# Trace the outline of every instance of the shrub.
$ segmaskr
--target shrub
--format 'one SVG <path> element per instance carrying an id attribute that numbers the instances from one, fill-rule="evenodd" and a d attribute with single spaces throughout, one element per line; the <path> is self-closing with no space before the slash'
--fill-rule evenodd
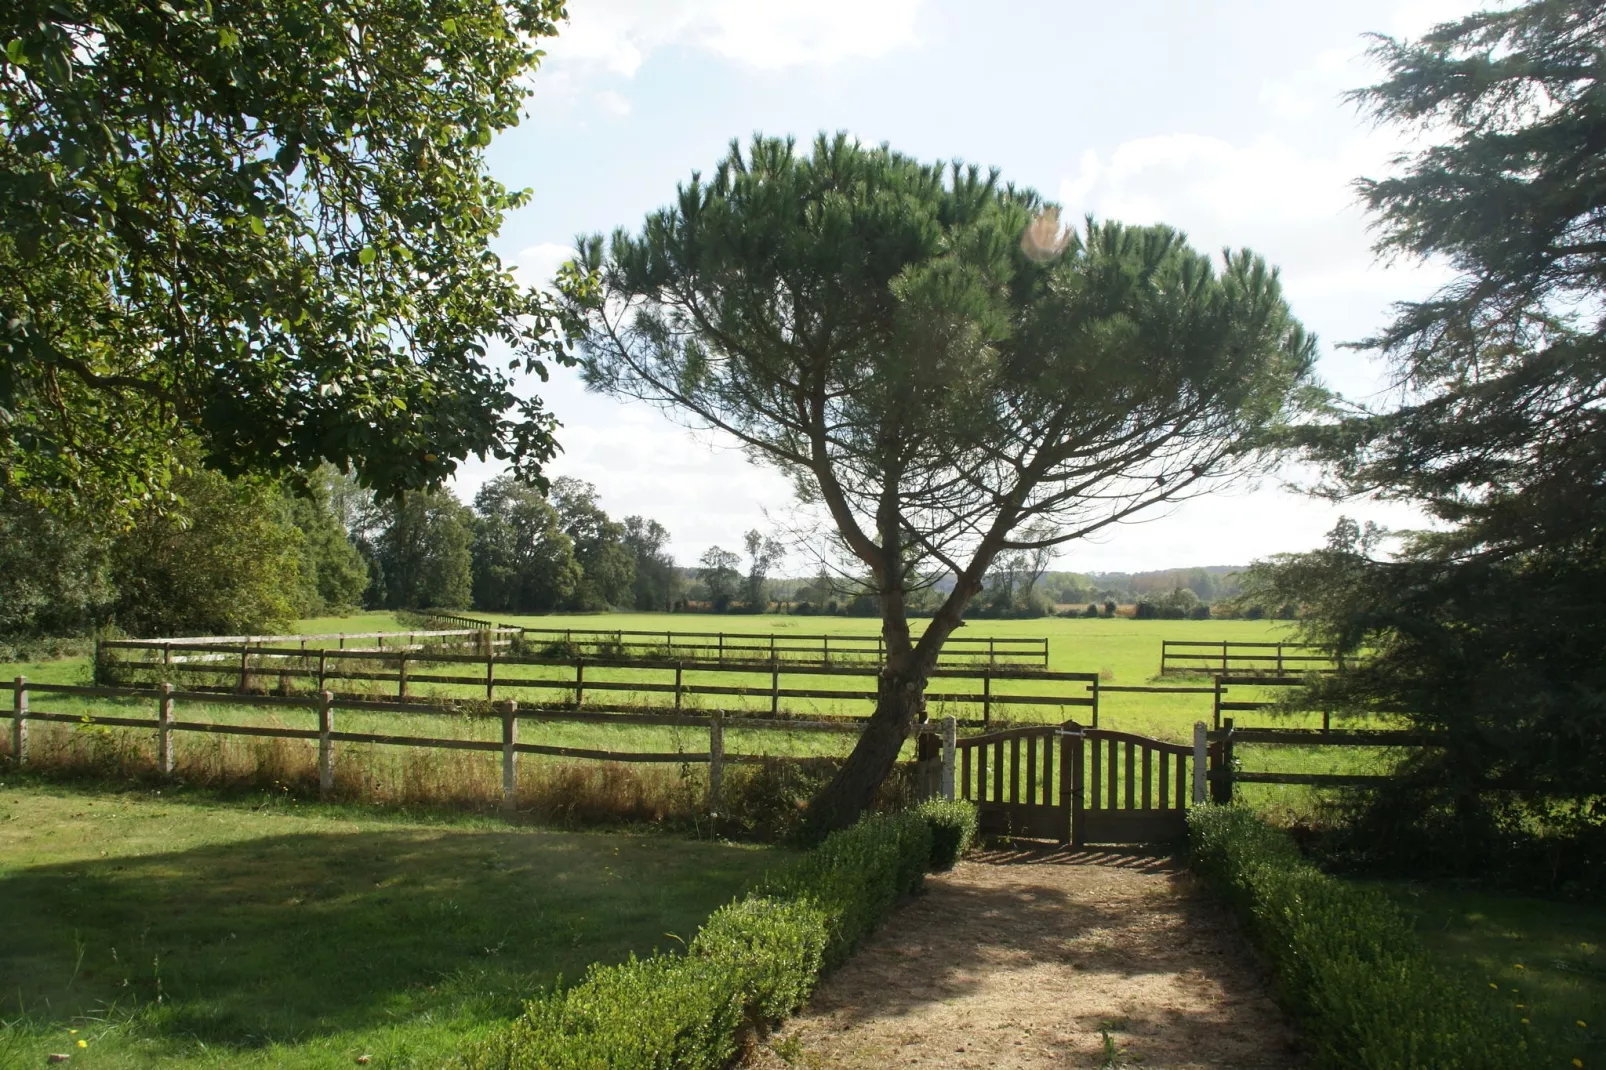
<path id="1" fill-rule="evenodd" d="M 926 820 L 931 832 L 932 844 L 929 867 L 932 871 L 948 871 L 969 850 L 976 837 L 978 825 L 977 811 L 974 804 L 963 800 L 932 799 L 921 804 L 916 811 Z"/>
<path id="2" fill-rule="evenodd" d="M 463 1070 L 719 1070 L 732 1064 L 750 1034 L 797 1010 L 808 996 L 823 969 L 841 962 L 902 896 L 919 888 L 931 853 L 931 827 L 922 815 L 911 812 L 893 816 L 873 816 L 833 835 L 766 880 L 760 892 L 715 911 L 683 955 L 664 954 L 611 966 L 593 966 L 579 983 L 566 991 L 547 991 L 528 1002 L 524 1013 L 512 1026 L 472 1046 L 456 1063 Z"/>
<path id="3" fill-rule="evenodd" d="M 1282 1002 L 1302 1023 L 1314 1067 L 1353 1070 L 1512 1068 L 1541 1065 L 1509 1009 L 1492 1004 L 1474 985 L 1440 971 L 1423 950 L 1409 922 L 1382 892 L 1326 875 L 1304 859 L 1291 839 L 1241 807 L 1199 807 L 1189 814 L 1192 865 L 1240 914 L 1256 943 L 1272 961 Z"/>

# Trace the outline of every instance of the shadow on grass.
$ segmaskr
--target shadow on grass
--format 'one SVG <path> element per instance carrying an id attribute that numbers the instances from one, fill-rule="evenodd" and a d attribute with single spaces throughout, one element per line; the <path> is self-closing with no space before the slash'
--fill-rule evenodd
<path id="1" fill-rule="evenodd" d="M 663 838 L 433 829 L 280 835 L 171 853 L 36 866 L 0 880 L 0 1019 L 19 1014 L 40 1025 L 137 1012 L 136 1033 L 245 1049 L 414 1020 L 474 1022 L 510 1018 L 537 988 L 580 975 L 588 964 L 681 945 L 713 908 L 728 900 L 770 860 L 767 852 Z"/>

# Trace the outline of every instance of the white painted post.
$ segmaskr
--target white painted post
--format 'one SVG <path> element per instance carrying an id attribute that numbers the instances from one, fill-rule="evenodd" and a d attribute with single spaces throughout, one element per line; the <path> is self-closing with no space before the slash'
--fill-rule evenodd
<path id="1" fill-rule="evenodd" d="M 160 688 L 161 693 L 158 705 L 157 752 L 158 772 L 164 778 L 172 776 L 174 768 L 174 757 L 171 725 L 173 713 L 173 684 L 163 682 Z"/>
<path id="2" fill-rule="evenodd" d="M 708 808 L 711 816 L 718 817 L 721 799 L 724 755 L 722 713 L 716 710 L 712 714 L 710 726 L 710 759 L 708 789 Z"/>
<path id="3" fill-rule="evenodd" d="M 942 759 L 942 795 L 945 800 L 951 801 L 955 800 L 955 772 L 957 729 L 957 720 L 952 714 L 943 718 L 942 729 L 943 754 Z"/>
<path id="4" fill-rule="evenodd" d="M 14 681 L 13 727 L 12 742 L 12 758 L 15 766 L 20 767 L 26 762 L 28 745 L 28 727 L 27 722 L 29 707 L 26 676 L 18 675 Z"/>
<path id="5" fill-rule="evenodd" d="M 506 703 L 503 714 L 502 751 L 502 774 L 503 810 L 510 812 L 516 810 L 516 781 L 517 701 L 509 699 Z"/>
<path id="6" fill-rule="evenodd" d="M 1207 725 L 1199 720 L 1194 727 L 1193 782 L 1193 805 L 1203 805 L 1207 799 Z"/>
<path id="7" fill-rule="evenodd" d="M 320 693 L 318 708 L 319 732 L 318 764 L 319 768 L 320 798 L 326 798 L 331 795 L 334 787 L 333 774 L 333 708 L 334 697 L 331 691 L 325 690 Z"/>

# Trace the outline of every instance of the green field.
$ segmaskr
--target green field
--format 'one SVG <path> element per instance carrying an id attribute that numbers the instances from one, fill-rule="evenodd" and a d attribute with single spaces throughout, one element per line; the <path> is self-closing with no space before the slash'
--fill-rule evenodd
<path id="1" fill-rule="evenodd" d="M 1183 742 L 1190 738 L 1194 722 L 1211 719 L 1211 694 L 1122 694 L 1107 688 L 1159 684 L 1204 688 L 1208 679 L 1158 675 L 1162 639 L 1266 642 L 1289 637 L 1288 625 L 1269 621 L 1138 621 L 1127 619 L 1050 618 L 1024 621 L 973 621 L 963 627 L 964 636 L 1042 636 L 1048 639 L 1051 670 L 1098 673 L 1101 681 L 1100 725 Z M 874 619 L 769 615 L 610 614 L 498 618 L 500 622 L 543 628 L 752 633 L 784 635 L 821 634 L 873 637 L 879 629 Z M 619 752 L 706 752 L 707 733 L 702 729 L 525 721 L 520 727 L 520 741 Z M 398 748 L 350 745 L 341 748 L 342 763 L 373 781 L 372 769 L 383 766 L 390 780 L 424 777 L 491 784 L 497 776 L 492 756 L 455 754 L 444 770 Z M 339 713 L 339 730 L 494 741 L 500 737 L 497 721 L 475 716 L 410 715 L 348 711 Z M 853 735 L 727 728 L 727 753 L 793 756 L 845 754 Z M 1364 773 L 1387 757 L 1358 750 L 1276 751 L 1245 747 L 1240 753 L 1244 768 Z M 1089 718 L 1087 709 L 1009 704 L 1009 696 L 1065 689 L 1083 694 L 1086 686 L 1015 680 L 993 682 L 995 723 Z M 191 703 L 177 711 L 180 718 L 313 729 L 311 712 Z M 409 629 L 386 612 L 303 621 L 296 628 L 301 635 Z M 87 682 L 88 667 L 81 658 L 41 664 L 0 666 L 6 678 L 22 673 L 37 682 Z M 132 706 L 134 715 L 150 716 L 141 705 L 40 695 L 34 697 L 34 708 L 76 714 Z M 587 681 L 672 683 L 673 671 L 590 667 Z M 829 714 L 868 714 L 872 705 L 865 701 L 787 699 L 788 709 Z M 684 682 L 769 688 L 768 673 L 737 674 L 687 671 Z M 846 676 L 783 677 L 783 686 L 871 690 L 871 680 Z M 1312 797 L 1308 789 L 1257 787 L 1249 790 L 1258 802 L 1304 808 Z M 40 725 L 35 735 L 84 751 L 107 747 L 116 730 L 100 730 L 104 738 L 65 737 L 62 729 Z M 415 683 L 408 691 L 411 697 L 483 698 L 483 688 Z M 692 696 L 687 709 L 717 705 L 767 712 L 768 698 L 757 694 L 745 698 Z M 591 691 L 587 703 L 665 703 L 668 696 L 644 693 Z M 214 748 L 220 761 L 231 744 L 219 737 L 179 736 L 180 763 L 199 748 Z M 563 669 L 506 665 L 497 669 L 499 682 L 562 675 Z M 503 688 L 526 705 L 567 701 L 566 690 Z M 954 707 L 934 702 L 931 715 L 980 716 L 978 705 Z M 1238 724 L 1315 723 L 1311 720 L 1273 721 L 1268 714 L 1239 714 Z M 1233 699 L 1274 698 L 1269 690 L 1238 688 Z M 977 681 L 938 682 L 931 689 L 977 690 Z M 308 751 L 307 744 L 287 743 L 273 760 L 283 765 L 287 753 Z M 471 666 L 431 670 L 472 675 Z M 524 763 L 538 776 L 542 760 Z"/>
<path id="2" fill-rule="evenodd" d="M 727 901 L 771 863 L 775 851 L 656 836 L 540 831 L 477 818 L 381 816 L 369 808 L 301 804 L 268 796 L 225 802 L 192 792 L 96 792 L 35 783 L 11 776 L 0 788 L 0 1067 L 44 1066 L 49 1053 L 71 1054 L 71 1066 L 96 1070 L 155 1067 L 345 1068 L 365 1054 L 374 1068 L 435 1068 L 458 1043 L 516 1015 L 522 999 L 541 987 L 576 978 L 590 964 L 679 946 L 714 908 Z"/>

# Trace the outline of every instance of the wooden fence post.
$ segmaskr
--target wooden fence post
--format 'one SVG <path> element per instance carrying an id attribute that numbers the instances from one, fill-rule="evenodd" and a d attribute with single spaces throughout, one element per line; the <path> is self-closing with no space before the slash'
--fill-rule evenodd
<path id="1" fill-rule="evenodd" d="M 12 758 L 15 766 L 20 767 L 26 762 L 28 746 L 28 724 L 29 702 L 26 677 L 19 675 L 14 680 L 13 722 L 12 735 Z"/>
<path id="2" fill-rule="evenodd" d="M 957 719 L 951 714 L 942 719 L 942 763 L 941 786 L 942 798 L 952 802 L 955 798 L 955 772 L 957 733 Z"/>
<path id="3" fill-rule="evenodd" d="M 822 637 L 822 664 L 830 664 L 829 634 Z"/>
<path id="4" fill-rule="evenodd" d="M 1233 718 L 1226 718 L 1224 722 L 1224 733 L 1218 743 L 1216 754 L 1216 766 L 1212 771 L 1212 800 L 1219 804 L 1230 804 L 1233 796 Z"/>
<path id="5" fill-rule="evenodd" d="M 983 722 L 984 726 L 990 723 L 991 691 L 991 669 L 989 668 L 983 671 Z"/>
<path id="6" fill-rule="evenodd" d="M 319 737 L 318 755 L 320 798 L 328 798 L 332 793 L 334 784 L 333 775 L 333 708 L 334 696 L 329 690 L 320 691 L 318 707 Z"/>
<path id="7" fill-rule="evenodd" d="M 326 689 L 326 648 L 321 647 L 319 650 L 317 673 L 317 688 L 320 693 Z"/>
<path id="8" fill-rule="evenodd" d="M 502 774 L 503 810 L 510 812 L 516 810 L 516 755 L 518 702 L 510 699 L 506 703 L 503 714 L 502 725 Z"/>
<path id="9" fill-rule="evenodd" d="M 683 708 L 683 662 L 677 660 L 675 668 L 675 708 L 678 713 Z"/>
<path id="10" fill-rule="evenodd" d="M 1096 676 L 1091 685 L 1092 699 L 1092 708 L 1091 727 L 1098 728 L 1099 721 L 1100 681 Z"/>
<path id="11" fill-rule="evenodd" d="M 1214 680 L 1213 728 L 1218 731 L 1222 728 L 1222 722 L 1223 684 L 1221 675 L 1217 675 Z"/>
<path id="12" fill-rule="evenodd" d="M 405 702 L 407 698 L 407 655 L 404 651 L 399 657 L 398 662 L 398 700 Z"/>
<path id="13" fill-rule="evenodd" d="M 584 688 L 584 667 L 583 656 L 576 656 L 575 708 L 579 709 L 583 704 Z"/>
<path id="14" fill-rule="evenodd" d="M 775 659 L 772 652 L 771 664 L 772 672 L 772 697 L 771 710 L 772 716 L 778 714 L 779 692 L 779 672 L 778 663 Z"/>
<path id="15" fill-rule="evenodd" d="M 170 777 L 174 770 L 174 756 L 171 724 L 173 715 L 173 687 L 172 683 L 162 682 L 160 689 L 161 693 L 158 702 L 157 751 L 158 773 L 165 778 Z"/>
<path id="16" fill-rule="evenodd" d="M 487 702 L 493 702 L 495 681 L 494 672 L 494 646 L 491 652 L 487 656 L 486 693 Z"/>
<path id="17" fill-rule="evenodd" d="M 1221 644 L 1222 650 L 1222 656 L 1221 671 L 1225 674 L 1228 670 L 1228 642 L 1224 640 Z"/>
<path id="18" fill-rule="evenodd" d="M 248 659 L 250 646 L 248 642 L 244 642 L 242 646 L 240 664 L 240 676 L 239 691 L 243 694 L 248 692 Z"/>
<path id="19" fill-rule="evenodd" d="M 1193 737 L 1193 782 L 1192 801 L 1194 805 L 1203 805 L 1207 800 L 1207 727 L 1203 721 L 1195 722 Z"/>
<path id="20" fill-rule="evenodd" d="M 708 791 L 708 808 L 711 816 L 718 817 L 721 802 L 724 755 L 722 711 L 715 710 L 712 715 L 710 723 L 710 757 Z"/>

